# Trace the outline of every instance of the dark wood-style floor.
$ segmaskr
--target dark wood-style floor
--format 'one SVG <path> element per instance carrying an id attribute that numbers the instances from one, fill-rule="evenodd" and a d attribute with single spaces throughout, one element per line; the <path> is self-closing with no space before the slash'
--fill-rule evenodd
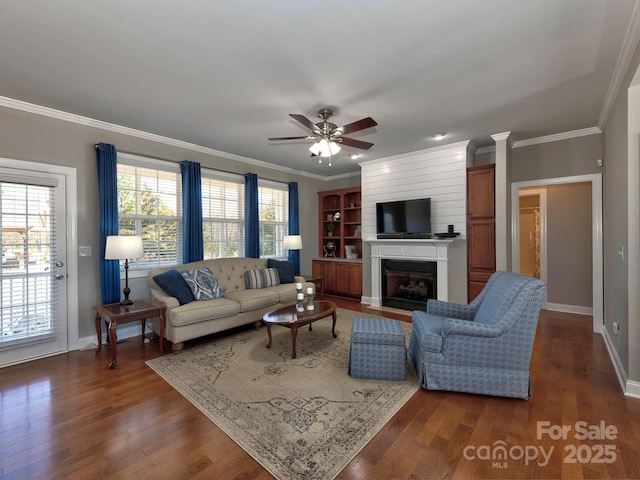
<path id="1" fill-rule="evenodd" d="M 527 401 L 456 393 L 419 390 L 397 415 L 377 434 L 338 476 L 342 479 L 521 478 L 640 478 L 640 401 L 622 395 L 602 338 L 591 333 L 591 317 L 542 312 L 531 365 L 533 397 Z M 118 345 L 118 369 L 107 370 L 110 349 L 96 357 L 92 351 L 80 351 L 0 369 L 0 475 L 3 479 L 104 478 L 115 479 L 267 479 L 273 477 L 193 406 L 145 365 L 146 360 L 159 356 L 157 339 L 146 345 L 135 338 Z M 340 307 L 368 312 L 358 302 L 332 298 Z M 551 434 L 568 429 L 565 440 L 538 431 L 543 424 Z M 384 312 L 384 316 L 410 321 L 408 317 Z M 575 438 L 585 431 L 593 438 L 584 440 Z M 486 459 L 505 450 L 507 456 Z M 545 464 L 540 448 L 550 457 Z"/>

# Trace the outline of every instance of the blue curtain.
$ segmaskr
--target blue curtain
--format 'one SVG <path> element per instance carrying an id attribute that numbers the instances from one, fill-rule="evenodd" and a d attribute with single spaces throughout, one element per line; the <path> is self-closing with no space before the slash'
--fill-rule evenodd
<path id="1" fill-rule="evenodd" d="M 114 145 L 104 143 L 96 145 L 98 176 L 100 220 L 100 266 L 101 296 L 102 304 L 115 303 L 121 301 L 120 280 L 120 260 L 104 260 L 106 237 L 110 235 L 117 235 L 119 230 L 118 219 L 117 158 L 117 152 Z"/>
<path id="2" fill-rule="evenodd" d="M 247 173 L 245 177 L 245 256 L 251 258 L 260 258 L 259 220 L 258 199 L 258 179 L 257 174 Z"/>
<path id="3" fill-rule="evenodd" d="M 183 223 L 182 233 L 183 237 L 183 263 L 187 263 L 195 261 L 203 260 L 203 228 L 201 167 L 199 163 L 185 160 L 181 164 L 182 191 L 183 211 L 182 215 Z"/>
<path id="4" fill-rule="evenodd" d="M 289 235 L 299 235 L 299 213 L 298 190 L 298 182 L 290 182 L 288 185 L 289 194 L 288 209 L 288 225 Z M 299 276 L 300 272 L 300 254 L 299 250 L 290 250 L 288 254 L 290 260 L 294 263 L 294 273 Z"/>

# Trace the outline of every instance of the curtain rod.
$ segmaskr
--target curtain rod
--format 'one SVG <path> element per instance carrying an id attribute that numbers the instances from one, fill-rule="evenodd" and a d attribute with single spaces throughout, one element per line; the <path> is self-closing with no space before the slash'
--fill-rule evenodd
<path id="1" fill-rule="evenodd" d="M 166 159 L 155 157 L 151 157 L 137 153 L 128 151 L 120 150 L 116 150 L 118 152 L 131 155 L 135 155 L 147 158 L 160 160 L 163 161 L 175 163 L 180 163 L 180 161 Z M 246 174 L 219 169 L 208 167 L 203 167 L 225 173 L 244 176 Z M 281 180 L 269 179 L 271 178 L 258 177 L 261 179 L 281 183 L 288 184 L 292 182 L 285 182 Z M 100 146 L 98 143 L 94 143 L 94 150 L 100 150 Z M 253 173 L 251 172 L 245 172 L 248 173 Z"/>

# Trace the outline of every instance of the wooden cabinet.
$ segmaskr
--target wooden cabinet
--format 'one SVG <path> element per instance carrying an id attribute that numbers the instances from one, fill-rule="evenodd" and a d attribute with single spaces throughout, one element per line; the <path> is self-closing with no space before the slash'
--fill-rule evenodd
<path id="1" fill-rule="evenodd" d="M 336 266 L 337 284 L 337 293 L 351 297 L 361 297 L 362 293 L 362 265 L 358 262 L 337 262 Z"/>
<path id="2" fill-rule="evenodd" d="M 323 277 L 324 287 L 324 291 L 327 293 L 334 293 L 337 291 L 336 272 L 336 263 L 332 261 L 312 260 L 312 275 L 315 276 Z"/>
<path id="3" fill-rule="evenodd" d="M 356 297 L 362 297 L 362 266 L 361 262 L 362 250 L 361 225 L 361 187 L 350 187 L 348 188 L 318 192 L 318 213 L 319 259 L 312 261 L 313 276 L 323 276 L 325 292 L 343 296 Z M 334 257 L 325 257 L 325 247 L 331 242 L 335 247 Z M 347 251 L 356 257 L 347 261 L 338 260 L 349 258 Z"/>
<path id="4" fill-rule="evenodd" d="M 324 260 L 320 259 L 312 260 L 312 272 L 313 276 L 321 276 L 324 280 L 324 292 L 342 296 L 353 297 L 361 297 L 362 293 L 362 262 L 354 261 Z"/>
<path id="5" fill-rule="evenodd" d="M 492 164 L 467 168 L 467 264 L 468 286 L 468 302 L 472 301 L 484 287 L 489 278 L 495 271 L 496 260 L 495 247 L 495 165 Z"/>

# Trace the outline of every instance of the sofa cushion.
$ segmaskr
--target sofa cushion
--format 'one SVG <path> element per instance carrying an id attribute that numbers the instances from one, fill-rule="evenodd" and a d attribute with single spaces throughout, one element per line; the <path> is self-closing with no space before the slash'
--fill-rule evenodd
<path id="1" fill-rule="evenodd" d="M 195 301 L 185 305 L 173 308 L 168 315 L 168 323 L 174 327 L 188 325 L 205 321 L 220 319 L 236 315 L 240 313 L 240 305 L 238 302 L 224 298 L 201 301 Z"/>
<path id="2" fill-rule="evenodd" d="M 220 288 L 216 279 L 212 273 L 208 268 L 203 268 L 199 269 L 190 269 L 182 272 L 182 276 L 192 292 L 195 300 L 209 300 L 219 298 L 224 296 L 224 291 Z"/>
<path id="3" fill-rule="evenodd" d="M 280 261 L 272 259 L 268 259 L 268 263 L 267 264 L 268 268 L 277 268 L 281 284 L 294 283 L 295 281 L 294 265 L 292 261 Z"/>
<path id="4" fill-rule="evenodd" d="M 238 302 L 240 306 L 240 312 L 248 312 L 272 306 L 278 304 L 280 297 L 279 293 L 273 288 L 269 288 L 267 289 L 248 289 L 227 293 L 226 298 Z"/>
<path id="5" fill-rule="evenodd" d="M 275 286 L 280 284 L 279 274 L 277 268 L 267 268 L 265 269 L 261 269 L 249 270 L 245 272 L 245 284 L 247 289 L 260 289 Z"/>
<path id="6" fill-rule="evenodd" d="M 169 295 L 177 299 L 181 306 L 191 302 L 195 299 L 191 290 L 180 273 L 175 268 L 154 276 L 153 279 L 160 288 Z"/>

